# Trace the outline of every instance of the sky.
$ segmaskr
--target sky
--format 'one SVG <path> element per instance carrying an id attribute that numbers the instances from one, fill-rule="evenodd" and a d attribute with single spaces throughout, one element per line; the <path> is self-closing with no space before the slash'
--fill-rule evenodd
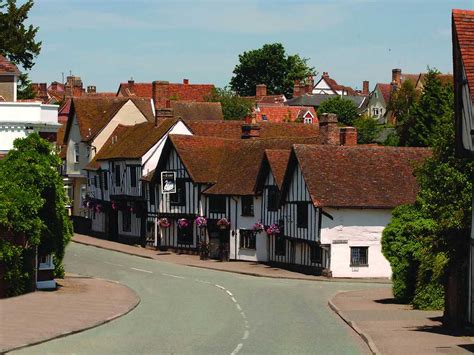
<path id="1" fill-rule="evenodd" d="M 404 73 L 418 73 L 426 70 L 427 66 L 452 73 L 451 8 L 474 9 L 474 0 L 242 0 L 134 0 L 36 0 L 27 22 L 39 27 L 37 38 L 42 41 L 42 49 L 30 74 L 32 82 L 62 81 L 62 73 L 81 76 L 85 86 L 94 84 L 98 91 L 117 91 L 119 84 L 132 78 L 137 82 L 150 82 L 156 80 L 179 82 L 185 77 L 192 83 L 212 83 L 219 87 L 228 85 L 239 55 L 245 51 L 260 48 L 263 44 L 279 42 L 283 44 L 288 54 L 296 54 L 309 59 L 309 63 L 318 73 L 327 72 L 339 83 L 361 89 L 363 80 L 369 80 L 371 91 L 377 82 L 391 82 L 391 69 L 400 67 Z"/>

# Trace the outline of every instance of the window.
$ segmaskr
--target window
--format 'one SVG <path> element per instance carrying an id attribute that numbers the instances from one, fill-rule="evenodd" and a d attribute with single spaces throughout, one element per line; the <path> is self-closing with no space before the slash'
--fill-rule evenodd
<path id="1" fill-rule="evenodd" d="M 253 196 L 243 196 L 241 197 L 242 207 L 242 216 L 254 216 L 254 205 Z"/>
<path id="2" fill-rule="evenodd" d="M 285 256 L 286 254 L 286 240 L 281 233 L 275 236 L 275 255 L 280 256 Z"/>
<path id="3" fill-rule="evenodd" d="M 177 242 L 179 244 L 193 244 L 193 223 L 189 223 L 187 227 L 185 228 L 177 228 L 178 235 Z"/>
<path id="4" fill-rule="evenodd" d="M 277 186 L 268 186 L 267 199 L 267 209 L 270 211 L 277 211 L 279 206 L 280 194 L 280 193 Z"/>
<path id="5" fill-rule="evenodd" d="M 308 204 L 305 202 L 297 202 L 297 227 L 300 228 L 308 228 Z"/>
<path id="6" fill-rule="evenodd" d="M 262 121 L 267 121 L 268 119 L 266 115 L 267 114 L 262 114 Z"/>
<path id="7" fill-rule="evenodd" d="M 108 175 L 107 171 L 104 171 L 102 172 L 103 176 L 103 184 L 104 190 L 108 190 Z"/>
<path id="8" fill-rule="evenodd" d="M 252 230 L 241 229 L 239 230 L 240 240 L 240 248 L 245 249 L 256 249 L 256 233 Z"/>
<path id="9" fill-rule="evenodd" d="M 378 116 L 379 114 L 379 109 L 377 108 L 373 108 L 373 114 L 374 116 Z"/>
<path id="10" fill-rule="evenodd" d="M 131 230 L 131 211 L 127 209 L 128 210 L 122 211 L 122 231 L 125 232 L 130 232 Z"/>
<path id="11" fill-rule="evenodd" d="M 307 118 L 304 118 L 304 124 L 312 124 L 313 121 L 311 117 Z"/>
<path id="12" fill-rule="evenodd" d="M 129 167 L 130 169 L 131 183 L 131 187 L 136 187 L 137 185 L 137 177 L 136 172 L 137 170 L 135 166 L 131 166 Z"/>
<path id="13" fill-rule="evenodd" d="M 97 175 L 94 175 L 93 181 L 93 185 L 94 187 L 98 187 L 97 180 Z"/>
<path id="14" fill-rule="evenodd" d="M 310 259 L 312 263 L 321 263 L 322 261 L 322 248 L 319 246 L 313 244 L 311 245 L 310 246 Z"/>
<path id="15" fill-rule="evenodd" d="M 170 202 L 171 206 L 185 206 L 186 204 L 186 187 L 184 179 L 182 179 L 178 178 L 177 180 L 176 178 L 176 193 L 172 193 L 168 195 L 170 195 Z"/>
<path id="16" fill-rule="evenodd" d="M 54 265 L 53 258 L 51 254 L 49 254 L 45 256 L 41 256 L 38 261 L 39 261 L 39 270 L 45 270 L 54 269 Z"/>
<path id="17" fill-rule="evenodd" d="M 351 255 L 350 266 L 368 266 L 368 247 L 351 247 Z"/>
<path id="18" fill-rule="evenodd" d="M 149 197 L 150 203 L 151 205 L 155 205 L 155 185 L 149 184 L 148 185 L 149 193 Z"/>
<path id="19" fill-rule="evenodd" d="M 120 186 L 121 184 L 120 166 L 121 165 L 116 165 L 115 168 L 115 184 L 116 186 Z"/>
<path id="20" fill-rule="evenodd" d="M 74 152 L 73 150 L 74 158 L 74 163 L 79 163 L 79 158 L 80 150 L 79 150 L 80 148 L 79 143 L 75 143 L 74 146 Z"/>
<path id="21" fill-rule="evenodd" d="M 226 213 L 226 197 L 224 196 L 216 195 L 213 195 L 209 196 L 209 212 L 212 213 Z"/>

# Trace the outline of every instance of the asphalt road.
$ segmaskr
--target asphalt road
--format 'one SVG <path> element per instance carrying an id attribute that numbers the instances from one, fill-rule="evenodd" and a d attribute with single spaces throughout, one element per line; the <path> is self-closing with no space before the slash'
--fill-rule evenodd
<path id="1" fill-rule="evenodd" d="M 368 349 L 358 336 L 329 309 L 327 302 L 337 291 L 359 289 L 381 285 L 270 279 L 180 266 L 71 243 L 65 258 L 66 271 L 117 281 L 129 286 L 139 294 L 141 302 L 134 311 L 116 320 L 93 329 L 24 349 L 15 353 L 46 354 L 137 354 L 150 353 L 185 354 L 347 354 L 368 353 Z"/>

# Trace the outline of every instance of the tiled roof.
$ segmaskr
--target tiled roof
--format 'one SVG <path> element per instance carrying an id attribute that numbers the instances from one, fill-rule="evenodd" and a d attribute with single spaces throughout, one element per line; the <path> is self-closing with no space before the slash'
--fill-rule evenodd
<path id="1" fill-rule="evenodd" d="M 131 100 L 140 111 L 145 117 L 148 121 L 153 122 L 154 122 L 155 119 L 153 111 L 153 104 L 151 100 L 143 98 L 131 98 Z"/>
<path id="2" fill-rule="evenodd" d="M 297 106 L 274 106 L 276 105 L 268 106 L 263 105 L 259 107 L 256 113 L 257 122 L 266 121 L 274 123 L 290 122 L 294 122 L 298 120 L 303 120 L 304 116 L 309 110 L 313 117 L 313 124 L 316 124 L 318 122 L 317 115 L 313 107 Z M 265 116 L 265 120 L 263 119 Z"/>
<path id="3" fill-rule="evenodd" d="M 401 82 L 402 83 L 408 80 L 412 82 L 414 86 L 416 85 L 420 77 L 420 74 L 408 74 L 402 73 L 400 78 Z"/>
<path id="4" fill-rule="evenodd" d="M 195 120 L 223 120 L 223 116 L 221 104 L 220 102 L 200 102 L 178 101 L 170 101 L 171 108 L 173 109 L 173 114 L 176 118 L 180 117 L 184 119 Z"/>
<path id="5" fill-rule="evenodd" d="M 10 74 L 13 75 L 18 75 L 21 73 L 20 72 L 16 65 L 12 63 L 4 57 L 5 56 L 0 55 L 0 75 Z"/>
<path id="6" fill-rule="evenodd" d="M 59 150 L 59 157 L 62 159 L 66 159 L 67 146 L 64 142 L 64 138 L 66 126 L 65 122 L 58 128 L 57 133 L 56 140 L 56 144 Z"/>
<path id="7" fill-rule="evenodd" d="M 455 33 L 459 46 L 462 61 L 472 99 L 474 100 L 474 11 L 470 10 L 462 10 L 454 9 L 452 14 L 453 20 L 453 31 Z"/>
<path id="8" fill-rule="evenodd" d="M 290 106 L 307 106 L 318 107 L 325 101 L 331 98 L 340 97 L 340 95 L 334 94 L 304 94 L 306 95 L 299 96 L 288 100 L 286 104 Z M 367 96 L 361 95 L 343 95 L 342 98 L 352 101 L 359 109 L 363 107 L 368 101 Z"/>
<path id="9" fill-rule="evenodd" d="M 278 123 L 262 122 L 256 125 L 256 126 L 260 128 L 259 133 L 261 139 L 299 137 L 311 137 L 319 141 L 319 129 L 318 125 L 306 125 L 298 123 Z M 240 121 L 192 121 L 186 120 L 186 123 L 190 129 L 195 135 L 234 139 L 240 139 L 242 135 L 242 125 L 246 122 Z"/>
<path id="10" fill-rule="evenodd" d="M 323 75 L 322 79 L 325 80 L 329 87 L 334 91 L 344 91 L 349 95 L 356 95 L 356 92 L 350 87 L 338 84 L 336 81 L 328 76 L 325 76 Z"/>
<path id="11" fill-rule="evenodd" d="M 139 159 L 155 145 L 172 127 L 178 120 L 176 119 L 164 119 L 159 121 L 157 126 L 153 123 L 149 122 L 128 126 L 119 125 L 113 132 L 108 140 L 108 144 L 104 145 L 94 158 L 98 161 L 103 160 L 122 159 Z"/>
<path id="12" fill-rule="evenodd" d="M 252 102 L 258 106 L 261 104 L 275 104 L 279 105 L 287 101 L 286 97 L 282 94 L 277 94 L 279 95 L 266 95 L 258 98 L 255 96 L 247 96 L 241 97 L 248 100 Z"/>
<path id="13" fill-rule="evenodd" d="M 95 156 L 85 167 L 84 170 L 95 171 L 100 169 L 101 167 L 100 161 L 99 163 L 96 158 Z"/>
<path id="14" fill-rule="evenodd" d="M 267 160 L 278 187 L 281 189 L 283 182 L 285 173 L 288 163 L 290 156 L 291 150 L 284 150 L 266 149 L 265 152 L 265 157 Z"/>
<path id="15" fill-rule="evenodd" d="M 152 170 L 146 174 L 141 178 L 142 181 L 151 182 L 153 180 L 155 173 L 155 169 Z"/>
<path id="16" fill-rule="evenodd" d="M 294 155 L 300 166 L 314 205 L 322 207 L 381 208 L 392 208 L 402 204 L 414 202 L 418 188 L 413 172 L 414 166 L 431 156 L 431 150 L 424 148 L 387 147 L 371 146 L 326 146 L 294 145 Z M 285 187 L 289 178 L 289 170 L 285 178 Z"/>
<path id="17" fill-rule="evenodd" d="M 392 88 L 391 84 L 382 83 L 378 83 L 376 84 L 379 88 L 380 92 L 381 92 L 385 102 L 388 106 L 388 104 L 390 101 L 391 96 Z"/>
<path id="18" fill-rule="evenodd" d="M 125 97 L 134 96 L 141 97 L 145 97 L 152 98 L 152 83 L 134 83 L 132 87 L 129 83 L 121 83 L 118 90 L 117 95 L 120 94 Z"/>

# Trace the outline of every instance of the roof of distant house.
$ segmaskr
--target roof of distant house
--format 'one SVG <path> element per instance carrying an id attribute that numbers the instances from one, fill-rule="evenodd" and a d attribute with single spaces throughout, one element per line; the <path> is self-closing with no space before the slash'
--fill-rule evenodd
<path id="1" fill-rule="evenodd" d="M 164 99 L 186 101 L 204 101 L 214 88 L 214 84 L 196 84 L 174 83 L 167 83 L 167 97 Z M 153 98 L 153 83 L 142 83 L 128 82 L 126 83 L 121 83 L 117 92 L 117 96 L 119 95 L 127 97 L 131 96 Z"/>
<path id="2" fill-rule="evenodd" d="M 431 150 L 424 148 L 388 147 L 374 146 L 336 146 L 304 145 L 296 144 L 294 148 L 294 156 L 302 170 L 303 176 L 314 205 L 319 207 L 362 208 L 392 208 L 401 204 L 414 203 L 418 188 L 413 172 L 415 166 L 431 156 Z M 290 170 L 285 176 L 285 189 L 290 178 Z"/>
<path id="3" fill-rule="evenodd" d="M 318 83 L 324 80 L 330 88 L 332 90 L 335 92 L 338 91 L 344 91 L 348 95 L 354 96 L 357 95 L 356 91 L 350 87 L 338 84 L 333 78 L 331 78 L 327 72 L 324 72 L 320 80 L 313 86 L 317 87 Z"/>
<path id="4" fill-rule="evenodd" d="M 174 101 L 174 100 L 170 102 L 170 105 L 173 110 L 173 114 L 176 118 L 180 117 L 184 119 L 195 120 L 223 120 L 223 116 L 221 104 L 220 102 L 201 102 L 179 101 Z"/>
<path id="5" fill-rule="evenodd" d="M 392 88 L 391 84 L 381 83 L 377 83 L 376 86 L 378 86 L 381 93 L 383 97 L 386 104 L 390 103 Z"/>
<path id="6" fill-rule="evenodd" d="M 334 94 L 304 94 L 306 95 L 299 96 L 292 99 L 288 100 L 286 104 L 290 106 L 305 106 L 320 107 L 321 103 L 331 98 L 340 97 L 340 95 Z M 367 96 L 361 95 L 345 95 L 341 97 L 351 101 L 359 108 L 363 107 L 368 101 Z"/>
<path id="7" fill-rule="evenodd" d="M 265 152 L 265 158 L 267 161 L 277 184 L 278 188 L 282 188 L 284 177 L 290 156 L 291 150 L 286 150 L 267 149 Z"/>
<path id="8" fill-rule="evenodd" d="M 289 106 L 277 105 L 279 106 L 271 105 L 260 105 L 256 113 L 257 122 L 266 121 L 275 123 L 288 122 L 302 121 L 306 118 L 312 118 L 315 125 L 318 122 L 317 115 L 313 107 L 303 106 Z"/>
<path id="9" fill-rule="evenodd" d="M 6 58 L 4 56 L 0 55 L 0 75 L 6 75 L 4 74 L 13 75 L 20 75 L 20 72 L 16 65 L 11 62 Z"/>

